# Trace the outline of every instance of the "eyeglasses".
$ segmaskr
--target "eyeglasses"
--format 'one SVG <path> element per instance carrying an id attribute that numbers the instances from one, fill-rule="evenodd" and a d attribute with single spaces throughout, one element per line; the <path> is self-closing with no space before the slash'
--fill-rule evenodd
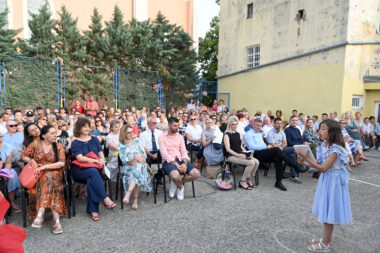
<path id="1" fill-rule="evenodd" d="M 74 115 L 79 116 L 80 114 L 79 113 L 75 113 Z"/>
<path id="2" fill-rule="evenodd" d="M 230 124 L 233 126 L 238 125 L 237 123 L 232 123 L 234 124 Z"/>
<path id="3" fill-rule="evenodd" d="M 347 124 L 344 122 L 339 123 L 342 125 L 343 125 Z"/>
<path id="4" fill-rule="evenodd" d="M 131 131 L 127 131 L 127 134 L 133 134 L 135 132 Z"/>
<path id="5" fill-rule="evenodd" d="M 44 118 L 42 120 L 46 121 L 48 119 Z"/>
<path id="6" fill-rule="evenodd" d="M 197 119 L 190 119 L 191 121 L 195 121 Z"/>
<path id="7" fill-rule="evenodd" d="M 10 127 L 17 127 L 17 124 L 13 125 L 7 125 Z"/>
<path id="8" fill-rule="evenodd" d="M 101 122 L 101 120 L 96 120 L 96 122 Z"/>
<path id="9" fill-rule="evenodd" d="M 114 114 L 114 116 L 119 116 L 119 114 Z"/>

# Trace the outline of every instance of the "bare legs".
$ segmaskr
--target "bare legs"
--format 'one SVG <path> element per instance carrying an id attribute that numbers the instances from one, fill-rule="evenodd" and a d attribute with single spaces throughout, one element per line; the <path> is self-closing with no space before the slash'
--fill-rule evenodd
<path id="1" fill-rule="evenodd" d="M 186 175 L 181 178 L 181 176 L 178 170 L 174 170 L 170 173 L 170 177 L 180 190 L 186 182 L 190 182 L 195 180 L 200 177 L 200 171 L 195 168 L 191 170 L 189 174 Z"/>
<path id="2" fill-rule="evenodd" d="M 312 244 L 308 246 L 308 249 L 315 252 L 323 252 L 320 250 L 330 249 L 331 247 L 332 239 L 332 235 L 334 227 L 334 224 L 332 224 L 324 223 L 324 226 L 323 237 L 320 241 L 320 239 L 315 239 L 309 242 Z"/>
<path id="3" fill-rule="evenodd" d="M 15 204 L 16 189 L 15 191 L 9 192 L 8 193 L 9 200 L 12 208 L 13 209 L 16 211 L 22 210 L 20 208 L 20 207 Z"/>
<path id="4" fill-rule="evenodd" d="M 134 191 L 133 201 L 132 204 L 132 208 L 133 210 L 137 210 L 138 208 L 138 196 L 141 189 L 141 186 L 137 186 L 135 182 L 132 180 L 131 179 L 129 186 L 129 187 L 124 197 L 123 201 L 125 204 L 129 204 L 130 197 L 133 191 Z"/>

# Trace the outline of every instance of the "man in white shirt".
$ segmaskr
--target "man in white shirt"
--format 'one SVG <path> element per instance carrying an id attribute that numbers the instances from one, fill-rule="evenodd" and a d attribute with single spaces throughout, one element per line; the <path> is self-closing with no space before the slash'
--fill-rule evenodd
<path id="1" fill-rule="evenodd" d="M 153 162 L 160 162 L 159 151 L 159 145 L 158 140 L 162 133 L 162 131 L 158 129 L 156 129 L 157 123 L 157 118 L 153 116 L 149 116 L 147 120 L 147 124 L 148 126 L 147 130 L 141 133 L 139 139 L 143 146 L 147 155 L 146 161 L 149 165 L 150 167 Z"/>
<path id="2" fill-rule="evenodd" d="M 267 115 L 264 119 L 263 124 L 264 122 L 264 125 L 262 129 L 264 133 L 264 137 L 266 140 L 269 131 L 273 129 L 273 126 L 272 126 L 270 118 Z"/>
<path id="3" fill-rule="evenodd" d="M 202 127 L 196 124 L 197 120 L 197 118 L 193 113 L 190 117 L 190 123 L 186 128 L 185 135 L 187 139 L 187 141 L 186 146 L 188 150 L 193 151 L 198 151 L 195 157 L 199 160 L 195 162 L 195 166 L 197 167 L 201 166 L 198 164 L 200 163 L 199 159 L 201 159 L 203 154 L 203 151 L 201 145 Z"/>

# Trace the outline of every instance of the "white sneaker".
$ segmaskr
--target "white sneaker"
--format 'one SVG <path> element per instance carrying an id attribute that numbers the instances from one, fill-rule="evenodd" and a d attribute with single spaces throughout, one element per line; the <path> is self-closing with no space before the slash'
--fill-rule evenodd
<path id="1" fill-rule="evenodd" d="M 378 151 L 380 151 L 380 147 L 378 147 Z"/>
<path id="2" fill-rule="evenodd" d="M 177 185 L 172 181 L 171 182 L 169 192 L 169 196 L 170 198 L 174 198 L 175 193 L 177 189 Z"/>
<path id="3" fill-rule="evenodd" d="M 178 189 L 177 194 L 177 199 L 179 200 L 183 200 L 184 198 L 184 184 L 182 188 L 183 189 Z"/>

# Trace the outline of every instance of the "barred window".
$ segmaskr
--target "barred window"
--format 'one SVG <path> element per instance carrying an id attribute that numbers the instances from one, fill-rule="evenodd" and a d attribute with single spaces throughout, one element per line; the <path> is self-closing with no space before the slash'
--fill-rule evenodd
<path id="1" fill-rule="evenodd" d="M 258 44 L 256 45 L 248 46 L 247 49 L 247 66 L 248 68 L 252 68 L 252 67 L 260 65 L 260 45 Z"/>
<path id="2" fill-rule="evenodd" d="M 359 110 L 363 109 L 364 100 L 364 96 L 362 95 L 353 95 L 352 98 L 352 109 L 355 110 Z"/>

